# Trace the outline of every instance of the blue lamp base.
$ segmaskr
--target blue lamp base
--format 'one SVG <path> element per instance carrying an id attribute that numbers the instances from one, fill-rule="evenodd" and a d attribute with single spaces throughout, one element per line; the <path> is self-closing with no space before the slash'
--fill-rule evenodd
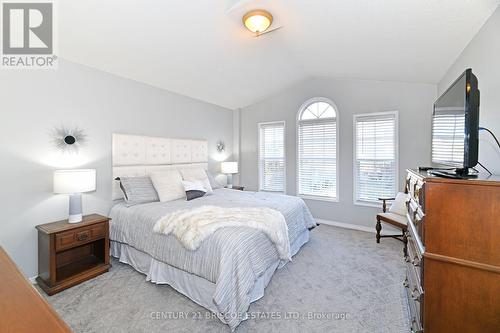
<path id="1" fill-rule="evenodd" d="M 227 188 L 232 188 L 233 186 L 233 175 L 231 174 L 227 174 Z"/>
<path id="2" fill-rule="evenodd" d="M 76 193 L 78 194 L 71 194 L 69 197 L 69 215 L 68 222 L 71 223 L 77 223 L 82 221 L 82 197 L 81 193 Z"/>

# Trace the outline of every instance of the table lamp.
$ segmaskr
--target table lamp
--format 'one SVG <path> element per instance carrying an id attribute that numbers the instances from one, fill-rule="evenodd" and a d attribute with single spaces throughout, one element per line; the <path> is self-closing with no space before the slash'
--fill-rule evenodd
<path id="1" fill-rule="evenodd" d="M 227 185 L 228 189 L 233 187 L 232 180 L 232 174 L 237 174 L 238 172 L 238 163 L 236 162 L 222 162 L 221 165 L 221 171 L 223 174 L 227 174 Z"/>
<path id="2" fill-rule="evenodd" d="M 96 169 L 74 169 L 72 170 L 58 170 L 54 172 L 53 183 L 54 193 L 59 194 L 69 194 L 69 217 L 68 222 L 73 223 L 82 222 L 82 198 L 81 193 L 93 191 L 96 189 Z"/>

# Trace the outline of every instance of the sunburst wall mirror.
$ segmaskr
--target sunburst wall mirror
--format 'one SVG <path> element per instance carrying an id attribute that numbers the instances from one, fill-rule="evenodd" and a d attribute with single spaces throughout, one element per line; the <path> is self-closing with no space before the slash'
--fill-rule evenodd
<path id="1" fill-rule="evenodd" d="M 73 127 L 73 128 L 61 126 L 53 129 L 51 136 L 52 136 L 52 142 L 55 148 L 61 152 L 70 153 L 76 153 L 88 142 L 88 137 L 85 130 L 77 127 Z"/>

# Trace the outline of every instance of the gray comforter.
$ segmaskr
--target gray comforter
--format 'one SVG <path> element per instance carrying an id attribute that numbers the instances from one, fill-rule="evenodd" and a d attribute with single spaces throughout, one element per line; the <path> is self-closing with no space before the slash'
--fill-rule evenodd
<path id="1" fill-rule="evenodd" d="M 258 192 L 248 192 L 226 189 L 218 189 L 211 195 L 189 201 L 182 199 L 164 203 L 158 202 L 127 207 L 121 202 L 116 204 L 111 210 L 110 238 L 114 241 L 127 244 L 148 254 L 158 260 L 180 269 L 207 279 L 216 285 L 214 301 L 219 311 L 232 330 L 245 318 L 245 314 L 250 304 L 249 293 L 258 277 L 264 273 L 269 266 L 279 260 L 279 255 L 274 245 L 264 233 L 249 228 L 229 227 L 220 229 L 206 239 L 196 251 L 187 250 L 173 235 L 164 235 L 153 233 L 153 227 L 157 220 L 175 210 L 211 205 L 226 207 L 268 207 L 280 211 L 284 216 L 288 226 L 290 243 L 308 228 L 316 225 L 313 217 L 302 199 L 296 197 Z"/>

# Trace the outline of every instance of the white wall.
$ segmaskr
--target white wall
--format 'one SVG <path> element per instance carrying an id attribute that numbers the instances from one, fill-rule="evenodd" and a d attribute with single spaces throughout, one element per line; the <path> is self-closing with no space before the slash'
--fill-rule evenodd
<path id="1" fill-rule="evenodd" d="M 257 104 L 244 108 L 241 113 L 241 139 L 240 150 L 241 172 L 240 176 L 241 184 L 251 189 L 258 189 L 257 144 L 257 126 L 259 122 L 279 121 L 284 120 L 286 124 L 286 182 L 287 194 L 296 195 L 296 116 L 301 105 L 309 98 L 320 96 L 329 98 L 337 105 L 339 113 L 339 202 L 306 201 L 314 216 L 318 218 L 373 227 L 377 208 L 353 205 L 353 114 L 399 110 L 399 158 L 399 176 L 401 189 L 406 168 L 413 168 L 423 165 L 430 165 L 430 135 L 432 107 L 437 90 L 435 85 L 353 80 L 341 80 L 326 78 L 311 78 Z"/>
<path id="2" fill-rule="evenodd" d="M 67 217 L 68 199 L 65 195 L 52 195 L 52 173 L 54 169 L 69 167 L 97 168 L 97 191 L 84 196 L 84 212 L 108 213 L 111 203 L 111 134 L 115 132 L 144 135 L 183 138 L 208 139 L 210 158 L 216 158 L 216 140 L 225 141 L 227 154 L 231 155 L 233 139 L 233 113 L 229 110 L 129 80 L 124 79 L 79 65 L 61 61 L 58 70 L 14 71 L 0 71 L 0 82 L 0 243 L 27 276 L 37 276 L 37 234 L 34 226 L 40 224 Z M 50 129 L 60 125 L 76 125 L 87 130 L 89 142 L 79 155 L 65 155 L 55 152 L 50 142 Z M 214 171 L 219 171 L 219 163 L 212 159 L 209 166 Z"/>
<path id="3" fill-rule="evenodd" d="M 240 131 L 241 123 L 240 125 L 241 118 L 240 120 L 241 110 L 237 109 L 233 111 L 233 144 L 232 157 L 232 161 L 235 161 L 239 163 L 240 155 Z M 239 174 L 234 174 L 233 177 L 233 184 L 237 185 L 240 181 Z"/>
<path id="4" fill-rule="evenodd" d="M 467 68 L 472 68 L 473 72 L 478 78 L 480 93 L 480 126 L 488 128 L 493 131 L 500 141 L 500 26 L 500 6 L 481 29 L 464 50 L 439 83 L 438 88 L 440 94 L 445 91 L 452 82 Z M 479 161 L 495 174 L 500 174 L 500 150 L 491 136 L 485 132 L 480 132 L 479 151 Z"/>

